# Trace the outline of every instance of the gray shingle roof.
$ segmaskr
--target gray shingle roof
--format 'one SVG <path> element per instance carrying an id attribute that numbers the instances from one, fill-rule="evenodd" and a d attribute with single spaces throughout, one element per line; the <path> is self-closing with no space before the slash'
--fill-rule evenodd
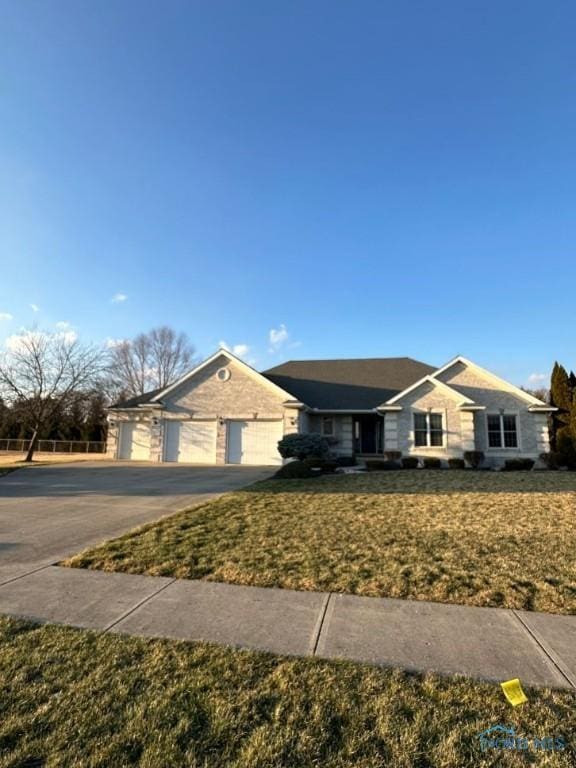
<path id="1" fill-rule="evenodd" d="M 376 407 L 427 375 L 433 373 L 437 368 L 408 357 L 388 358 L 290 361 L 262 372 L 264 376 L 308 406 L 324 410 L 368 410 Z"/>
<path id="2" fill-rule="evenodd" d="M 437 368 L 407 357 L 397 358 L 387 358 L 289 361 L 263 372 L 262 375 L 308 406 L 324 410 L 367 410 L 375 408 L 428 374 L 434 372 Z M 162 390 L 157 390 L 113 404 L 112 409 L 133 408 L 147 403 Z"/>
<path id="3" fill-rule="evenodd" d="M 139 405 L 148 403 L 155 395 L 162 391 L 163 388 L 159 388 L 138 396 L 116 402 L 111 407 L 111 409 L 133 408 L 139 406 Z"/>

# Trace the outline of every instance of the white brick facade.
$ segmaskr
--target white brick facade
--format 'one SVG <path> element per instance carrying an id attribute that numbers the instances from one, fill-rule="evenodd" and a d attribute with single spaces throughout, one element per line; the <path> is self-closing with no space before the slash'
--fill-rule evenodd
<path id="1" fill-rule="evenodd" d="M 400 451 L 406 456 L 462 457 L 465 451 L 476 450 L 484 451 L 487 465 L 498 465 L 510 457 L 536 457 L 549 450 L 548 417 L 544 405 L 467 361 L 459 359 L 391 400 L 383 410 L 374 407 L 374 418 L 384 420 L 383 451 Z M 110 412 L 107 455 L 117 457 L 121 422 L 138 420 L 150 425 L 150 461 L 163 461 L 165 424 L 170 420 L 213 421 L 216 429 L 216 464 L 226 464 L 228 425 L 231 420 L 274 421 L 281 423 L 281 433 L 321 432 L 323 414 L 296 402 L 292 396 L 227 353 L 221 352 L 212 357 L 188 378 L 162 395 L 161 403 Z M 514 448 L 492 448 L 488 447 L 487 414 L 512 414 L 516 417 L 518 446 Z M 416 446 L 414 436 L 414 416 L 417 412 L 442 414 L 443 446 Z M 334 435 L 333 452 L 342 455 L 352 455 L 355 445 L 354 428 L 355 414 L 333 411 Z"/>

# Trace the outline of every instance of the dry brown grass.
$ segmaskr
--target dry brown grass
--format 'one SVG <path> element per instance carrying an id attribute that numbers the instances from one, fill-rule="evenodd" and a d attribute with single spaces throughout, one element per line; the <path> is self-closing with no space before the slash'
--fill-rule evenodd
<path id="1" fill-rule="evenodd" d="M 103 460 L 107 458 L 105 454 L 99 453 L 75 454 L 69 454 L 65 453 L 61 454 L 46 452 L 41 452 L 35 453 L 31 463 L 24 462 L 25 453 L 17 453 L 0 453 L 0 474 L 5 473 L 4 470 L 10 470 L 27 467 L 51 464 L 72 463 L 87 461 Z"/>
<path id="2" fill-rule="evenodd" d="M 67 564 L 73 566 L 211 580 L 250 585 L 336 592 L 576 614 L 576 473 L 547 472 L 505 473 L 431 470 L 376 473 L 363 476 L 325 477 L 307 481 L 268 481 L 153 524 L 70 559 Z"/>
<path id="3" fill-rule="evenodd" d="M 62 767 L 118 768 L 133 766 L 144 768 L 349 768 L 519 768 L 530 765 L 570 768 L 576 764 L 574 733 L 574 695 L 566 691 L 528 690 L 529 702 L 515 709 L 506 702 L 498 685 L 461 679 L 413 675 L 350 663 L 288 658 L 206 645 L 112 635 L 54 626 L 37 626 L 0 617 L 0 764 L 1 768 Z M 514 727 L 518 736 L 530 739 L 530 750 L 517 752 L 508 749 L 482 752 L 478 734 L 499 722 Z M 566 749 L 548 753 L 536 750 L 531 738 L 563 737 Z"/>

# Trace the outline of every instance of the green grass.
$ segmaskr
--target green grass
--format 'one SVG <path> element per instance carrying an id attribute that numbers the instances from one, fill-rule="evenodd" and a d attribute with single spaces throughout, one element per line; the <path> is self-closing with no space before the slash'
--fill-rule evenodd
<path id="1" fill-rule="evenodd" d="M 548 472 L 506 473 L 431 470 L 391 472 L 290 481 L 268 481 L 148 526 L 72 558 L 66 564 L 72 566 L 302 590 L 318 590 L 564 613 L 576 613 L 576 473 Z"/>
<path id="2" fill-rule="evenodd" d="M 266 654 L 161 640 L 148 640 L 0 619 L 0 767 L 5 768 L 79 766 L 83 767 L 200 768 L 384 768 L 452 768 L 537 765 L 567 767 L 576 765 L 574 696 L 566 691 L 528 690 L 529 702 L 514 709 L 505 701 L 498 685 L 429 676 L 423 677 L 350 663 L 281 658 Z M 566 751 L 554 753 L 481 753 L 477 734 L 497 722 L 514 726 L 518 736 L 561 736 L 568 742 Z"/>

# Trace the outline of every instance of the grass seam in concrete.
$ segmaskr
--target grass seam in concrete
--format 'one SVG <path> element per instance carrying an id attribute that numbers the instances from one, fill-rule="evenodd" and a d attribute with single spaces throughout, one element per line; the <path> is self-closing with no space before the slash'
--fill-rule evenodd
<path id="1" fill-rule="evenodd" d="M 549 660 L 565 680 L 569 683 L 572 688 L 576 690 L 576 683 L 569 674 L 567 674 L 560 662 L 555 656 L 538 637 L 522 618 L 519 614 L 516 609 L 512 609 L 512 612 L 521 625 L 530 636 L 536 644 Z"/>
<path id="2" fill-rule="evenodd" d="M 316 657 L 318 648 L 324 627 L 329 606 L 333 597 L 333 593 L 329 593 L 325 596 L 313 633 L 311 643 L 311 655 Z"/>
<path id="3" fill-rule="evenodd" d="M 108 625 L 104 627 L 102 631 L 105 633 L 111 630 L 145 604 L 155 597 L 174 583 L 178 579 L 174 578 L 168 583 L 164 585 L 154 592 L 141 600 L 117 619 Z"/>

